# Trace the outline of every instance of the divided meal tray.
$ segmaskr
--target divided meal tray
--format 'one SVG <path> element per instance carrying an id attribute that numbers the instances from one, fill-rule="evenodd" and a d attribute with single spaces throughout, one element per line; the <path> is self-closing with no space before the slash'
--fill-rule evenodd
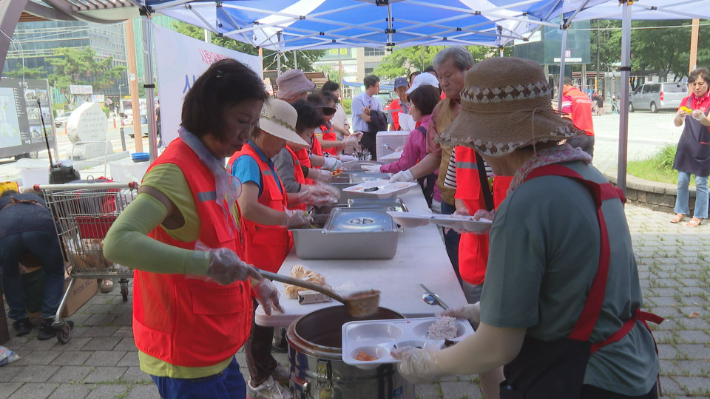
<path id="1" fill-rule="evenodd" d="M 415 182 L 400 182 L 390 183 L 389 180 L 375 180 L 373 181 L 368 181 L 349 187 L 343 189 L 342 192 L 352 195 L 365 196 L 381 198 L 389 198 L 405 193 L 419 184 Z"/>
<path id="2" fill-rule="evenodd" d="M 345 364 L 353 365 L 363 369 L 370 369 L 375 368 L 382 364 L 395 363 L 400 362 L 389 354 L 392 349 L 406 347 L 419 347 L 425 349 L 440 350 L 445 347 L 445 340 L 432 340 L 428 338 L 428 327 L 440 318 L 438 317 L 389 320 L 359 321 L 346 323 L 342 326 L 342 357 Z M 474 330 L 466 319 L 457 318 L 458 329 L 456 338 L 449 340 L 456 343 L 473 334 Z M 365 361 L 355 359 L 360 352 L 377 357 L 377 360 Z"/>
<path id="3" fill-rule="evenodd" d="M 476 233 L 480 233 L 488 231 L 492 225 L 492 221 L 485 219 L 475 220 L 470 216 L 436 214 L 425 212 L 406 212 L 388 211 L 387 213 L 401 226 L 407 228 L 412 228 L 427 225 L 430 223 L 450 228 Z"/>

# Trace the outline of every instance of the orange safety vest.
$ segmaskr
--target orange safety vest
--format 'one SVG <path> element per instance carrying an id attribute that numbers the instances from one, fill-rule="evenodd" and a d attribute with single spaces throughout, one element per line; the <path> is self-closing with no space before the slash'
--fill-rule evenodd
<path id="1" fill-rule="evenodd" d="M 575 87 L 572 87 L 563 93 L 563 103 L 564 101 L 564 97 L 569 97 L 572 103 L 571 106 L 572 111 L 571 115 L 571 119 L 573 123 L 577 128 L 585 131 L 587 135 L 594 136 L 594 132 L 592 116 L 592 100 L 583 92 Z"/>
<path id="2" fill-rule="evenodd" d="M 310 155 L 307 148 L 301 148 L 294 152 L 300 164 L 308 168 L 312 168 L 312 165 Z M 305 184 L 310 185 L 314 185 L 315 181 L 311 179 L 305 177 Z"/>
<path id="3" fill-rule="evenodd" d="M 475 151 L 467 147 L 456 146 L 456 177 L 457 185 L 455 198 L 463 201 L 472 215 L 479 209 L 486 209 L 486 206 L 478 174 Z M 479 235 L 471 233 L 461 234 L 459 248 L 459 269 L 462 279 L 470 284 L 477 285 L 482 284 L 484 280 L 489 248 L 487 235 Z"/>
<path id="4" fill-rule="evenodd" d="M 403 112 L 403 109 L 401 105 L 401 100 L 398 98 L 396 99 L 390 103 L 390 113 L 392 116 L 392 123 L 394 127 L 395 130 L 400 130 L 399 115 L 399 114 Z"/>
<path id="5" fill-rule="evenodd" d="M 294 178 L 299 184 L 304 185 L 306 184 L 306 180 L 302 170 L 301 165 L 296 154 L 292 149 L 287 146 L 286 148 L 291 155 L 292 156 L 292 160 L 294 164 Z M 307 204 L 299 204 L 294 207 L 288 209 L 299 209 L 305 211 L 307 210 Z"/>
<path id="6" fill-rule="evenodd" d="M 324 156 L 323 149 L 321 145 L 319 140 L 316 139 L 318 138 L 312 137 L 312 146 L 311 150 L 312 154 L 320 156 Z"/>
<path id="7" fill-rule="evenodd" d="M 272 272 L 278 272 L 293 244 L 292 235 L 285 226 L 269 226 L 258 224 L 244 218 L 243 222 L 245 230 L 245 262 L 251 264 L 260 269 Z M 263 161 L 252 145 L 248 143 L 243 146 L 242 150 L 233 154 L 229 161 L 227 170 L 231 173 L 233 163 L 241 156 L 249 156 L 256 161 L 261 172 L 262 192 L 258 199 L 259 203 L 272 209 L 282 212 L 288 207 L 288 200 L 287 193 L 282 193 L 277 184 L 276 179 L 279 179 L 279 184 L 283 185 L 277 175 L 275 176 L 267 162 Z"/>
<path id="8" fill-rule="evenodd" d="M 513 176 L 495 176 L 493 183 L 493 196 L 494 206 L 496 210 L 506 197 L 508 189 L 513 179 Z"/>
<path id="9" fill-rule="evenodd" d="M 133 332 L 136 346 L 142 352 L 173 365 L 189 367 L 203 367 L 215 365 L 233 356 L 246 341 L 249 336 L 252 322 L 252 289 L 248 282 L 236 282 L 227 286 L 197 278 L 189 278 L 181 274 L 161 274 L 134 270 Z M 240 241 L 240 232 L 231 232 L 222 207 L 217 203 L 215 180 L 208 168 L 202 164 L 194 151 L 178 138 L 172 142 L 161 156 L 150 166 L 149 171 L 158 164 L 174 164 L 180 168 L 192 192 L 201 222 L 200 241 L 212 248 L 228 248 L 234 251 L 243 259 L 243 250 Z M 148 234 L 152 238 L 172 246 L 193 250 L 196 242 L 181 242 L 170 237 L 161 225 Z"/>
<path id="10" fill-rule="evenodd" d="M 328 125 L 321 125 L 320 128 L 322 132 L 322 139 L 326 141 L 337 141 L 337 134 L 331 124 L 330 128 Z M 323 152 L 328 153 L 334 156 L 338 155 L 337 154 L 337 148 L 330 148 L 326 149 L 322 149 Z M 322 147 L 320 143 L 318 144 Z"/>

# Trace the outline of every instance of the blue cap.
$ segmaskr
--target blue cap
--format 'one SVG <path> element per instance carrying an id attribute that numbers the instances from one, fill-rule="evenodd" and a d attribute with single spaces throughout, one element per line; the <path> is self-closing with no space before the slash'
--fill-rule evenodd
<path id="1" fill-rule="evenodd" d="M 395 90 L 396 89 L 399 87 L 408 87 L 409 85 L 409 83 L 407 79 L 403 77 L 398 77 L 400 78 L 396 78 L 394 85 Z"/>

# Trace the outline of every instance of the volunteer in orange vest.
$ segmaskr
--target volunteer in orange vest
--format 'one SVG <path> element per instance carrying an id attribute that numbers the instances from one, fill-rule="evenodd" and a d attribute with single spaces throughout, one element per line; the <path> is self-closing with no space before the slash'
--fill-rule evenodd
<path id="1" fill-rule="evenodd" d="M 134 269 L 133 314 L 133 332 L 141 370 L 150 374 L 162 398 L 245 398 L 247 388 L 234 356 L 249 337 L 252 320 L 252 296 L 256 297 L 269 311 L 272 306 L 280 309 L 276 287 L 243 261 L 243 243 L 247 238 L 236 202 L 241 186 L 223 168 L 225 158 L 242 148 L 258 121 L 262 105 L 266 98 L 261 79 L 247 66 L 231 58 L 215 62 L 194 83 L 184 100 L 179 138 L 172 141 L 165 151 L 149 168 L 136 197 L 114 222 L 104 241 L 104 256 L 111 261 Z"/>
<path id="2" fill-rule="evenodd" d="M 288 206 L 294 206 L 301 202 L 299 194 L 289 196 L 285 190 L 271 159 L 285 147 L 287 141 L 304 147 L 309 144 L 294 132 L 298 114 L 290 104 L 281 100 L 270 100 L 264 105 L 259 122 L 259 127 L 255 129 L 249 141 L 229 159 L 227 170 L 242 182 L 242 194 L 237 201 L 242 213 L 246 235 L 245 242 L 245 260 L 258 268 L 277 273 L 292 246 L 292 238 L 288 228 L 308 226 L 309 220 L 307 213 L 302 210 L 290 210 Z M 247 388 L 247 399 L 288 397 L 274 380 L 284 380 L 288 378 L 288 371 L 277 363 L 271 354 L 273 332 L 273 328 L 254 325 L 250 338 L 246 345 L 247 364 L 251 375 Z"/>
<path id="3" fill-rule="evenodd" d="M 578 129 L 585 131 L 586 135 L 574 137 L 566 141 L 574 148 L 580 148 L 593 157 L 594 145 L 595 141 L 592 117 L 592 100 L 583 92 L 574 86 L 573 80 L 565 76 L 563 88 L 563 96 L 561 110 L 563 116 L 569 118 Z"/>
<path id="4" fill-rule="evenodd" d="M 338 140 L 336 132 L 331 121 L 336 112 L 336 108 L 338 100 L 333 92 L 323 91 L 321 93 L 308 95 L 308 100 L 312 102 L 322 113 L 324 121 L 315 131 L 315 138 L 321 148 L 322 155 L 328 154 L 328 156 L 337 158 L 344 162 L 356 160 L 354 157 L 344 154 L 339 153 L 348 147 L 353 148 L 358 145 L 359 141 L 362 137 L 362 132 L 358 132 L 343 140 Z"/>
<path id="5" fill-rule="evenodd" d="M 397 367 L 403 377 L 416 384 L 428 383 L 450 375 L 481 374 L 504 365 L 505 381 L 499 385 L 500 398 L 600 399 L 619 398 L 656 399 L 659 362 L 648 321 L 659 323 L 664 319 L 642 311 L 642 292 L 623 205 L 624 197 L 591 163 L 591 156 L 580 149 L 558 142 L 584 133 L 555 113 L 551 106 L 551 90 L 542 66 L 534 61 L 510 57 L 493 57 L 481 61 L 466 74 L 459 117 L 439 136 L 442 144 L 471 147 L 479 153 L 495 175 L 513 176 L 506 198 L 496 212 L 490 228 L 490 251 L 481 302 L 442 312 L 446 316 L 467 318 L 477 332 L 446 349 L 398 348 L 391 354 L 401 361 Z M 514 97 L 509 94 L 514 87 L 529 87 Z M 569 245 L 583 241 L 585 245 Z"/>
<path id="6" fill-rule="evenodd" d="M 289 196 L 298 195 L 302 197 L 300 204 L 288 208 L 306 210 L 309 203 L 318 206 L 327 205 L 330 201 L 337 202 L 337 189 L 332 188 L 331 192 L 336 193 L 323 195 L 322 191 L 327 189 L 326 183 L 331 180 L 333 172 L 323 169 L 315 169 L 304 166 L 299 159 L 304 158 L 311 165 L 306 148 L 287 142 L 286 146 L 273 159 L 277 173 L 283 184 Z M 324 121 L 322 114 L 311 104 L 304 100 L 299 100 L 291 104 L 299 115 L 294 129 L 307 143 L 311 140 L 315 128 L 321 125 Z"/>
<path id="7" fill-rule="evenodd" d="M 392 122 L 389 129 L 397 131 L 401 129 L 399 118 L 400 113 L 409 114 L 409 108 L 408 104 L 407 91 L 409 87 L 409 83 L 405 77 L 395 78 L 394 88 L 398 98 L 390 103 L 389 108 Z"/>

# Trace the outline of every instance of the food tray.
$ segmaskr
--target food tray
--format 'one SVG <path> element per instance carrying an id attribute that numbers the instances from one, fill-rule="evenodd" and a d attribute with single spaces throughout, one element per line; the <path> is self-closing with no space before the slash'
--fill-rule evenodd
<path id="1" fill-rule="evenodd" d="M 370 181 L 345 188 L 342 191 L 351 195 L 352 196 L 358 196 L 382 198 L 390 198 L 407 192 L 412 188 L 419 185 L 415 182 L 401 182 L 391 183 L 387 180 L 378 180 L 374 181 Z M 368 191 L 373 189 L 375 191 Z"/>
<path id="2" fill-rule="evenodd" d="M 392 208 L 392 210 L 400 212 L 407 212 L 408 210 L 406 206 L 403 201 L 399 198 L 380 199 L 376 198 L 354 198 L 347 201 L 347 206 L 350 208 L 377 208 L 381 209 Z"/>
<path id="3" fill-rule="evenodd" d="M 474 233 L 482 233 L 488 231 L 492 225 L 492 221 L 486 219 L 474 220 L 472 216 L 450 215 L 445 215 L 422 212 L 400 212 L 388 211 L 387 213 L 401 226 L 407 228 L 412 228 L 426 225 L 431 223 L 458 230 L 466 231 Z"/>
<path id="4" fill-rule="evenodd" d="M 442 350 L 445 346 L 445 340 L 428 340 L 428 327 L 440 318 L 437 317 L 410 319 L 392 320 L 358 321 L 346 323 L 342 326 L 342 357 L 345 364 L 353 365 L 363 369 L 373 369 L 382 364 L 400 362 L 389 354 L 394 349 L 409 346 L 419 347 L 432 350 Z M 473 334 L 474 330 L 467 320 L 458 318 L 456 321 L 458 325 L 458 336 L 450 341 L 458 342 Z M 362 361 L 355 359 L 360 351 L 379 359 L 370 361 Z"/>

